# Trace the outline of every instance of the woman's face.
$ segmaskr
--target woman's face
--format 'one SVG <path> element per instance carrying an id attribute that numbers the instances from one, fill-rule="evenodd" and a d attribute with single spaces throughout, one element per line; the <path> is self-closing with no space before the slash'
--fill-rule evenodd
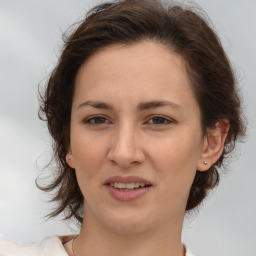
<path id="1" fill-rule="evenodd" d="M 85 218 L 102 226 L 117 230 L 121 232 L 136 232 L 160 226 L 164 227 L 183 220 L 188 195 L 198 166 L 202 161 L 202 154 L 205 140 L 202 134 L 200 123 L 200 110 L 192 91 L 183 60 L 179 55 L 172 53 L 162 46 L 151 41 L 143 41 L 132 46 L 126 46 L 119 44 L 111 45 L 98 51 L 85 63 L 80 68 L 76 78 L 71 118 L 71 159 L 67 162 L 75 169 L 79 185 L 85 199 L 84 203 Z M 147 180 L 151 186 L 127 191 L 112 187 L 109 183 L 119 182 L 119 186 L 129 183 L 144 183 L 133 177 L 128 180 L 108 179 L 113 176 L 120 176 L 125 179 L 128 175 Z"/>

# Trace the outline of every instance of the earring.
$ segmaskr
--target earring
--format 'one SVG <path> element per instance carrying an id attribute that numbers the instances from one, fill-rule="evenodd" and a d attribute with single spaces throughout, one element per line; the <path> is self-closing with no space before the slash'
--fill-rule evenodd
<path id="1" fill-rule="evenodd" d="M 204 164 L 207 165 L 207 161 L 204 161 Z"/>

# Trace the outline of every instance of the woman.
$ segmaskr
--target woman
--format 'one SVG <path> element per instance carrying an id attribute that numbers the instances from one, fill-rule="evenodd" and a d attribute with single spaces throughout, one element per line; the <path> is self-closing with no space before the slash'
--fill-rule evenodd
<path id="1" fill-rule="evenodd" d="M 184 215 L 199 206 L 209 191 L 219 183 L 218 167 L 222 166 L 224 160 L 234 147 L 236 142 L 244 133 L 240 104 L 231 67 L 217 36 L 204 19 L 193 11 L 176 5 L 165 5 L 156 0 L 124 0 L 102 4 L 92 9 L 87 17 L 67 40 L 58 64 L 50 76 L 45 92 L 42 96 L 41 117 L 47 121 L 49 130 L 54 140 L 54 151 L 59 168 L 56 176 L 52 183 L 45 187 L 38 186 L 45 191 L 57 190 L 53 200 L 59 203 L 57 209 L 48 216 L 54 217 L 63 212 L 67 219 L 75 218 L 81 225 L 81 230 L 77 236 L 47 238 L 38 246 L 17 247 L 2 238 L 1 247 L 4 255 L 67 255 L 71 256 L 90 255 L 154 255 L 191 256 L 192 254 L 181 241 L 181 234 Z"/>

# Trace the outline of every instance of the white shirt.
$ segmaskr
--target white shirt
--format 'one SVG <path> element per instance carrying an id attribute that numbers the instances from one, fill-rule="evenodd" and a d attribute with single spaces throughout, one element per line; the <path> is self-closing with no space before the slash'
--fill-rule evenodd
<path id="1" fill-rule="evenodd" d="M 0 256 L 69 256 L 63 246 L 64 243 L 73 238 L 72 236 L 61 236 L 63 237 L 55 236 L 47 237 L 39 243 L 38 244 L 18 245 L 6 239 L 2 236 L 0 234 Z M 186 256 L 194 256 L 186 246 Z"/>

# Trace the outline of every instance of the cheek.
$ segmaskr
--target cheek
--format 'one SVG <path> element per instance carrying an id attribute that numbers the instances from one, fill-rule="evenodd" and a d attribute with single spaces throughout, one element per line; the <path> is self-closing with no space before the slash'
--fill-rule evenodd
<path id="1" fill-rule="evenodd" d="M 80 184 L 80 181 L 85 182 L 90 182 L 91 179 L 99 174 L 99 171 L 103 161 L 104 161 L 105 157 L 105 149 L 101 143 L 97 143 L 97 141 L 92 141 L 87 138 L 81 136 L 80 139 L 78 135 L 78 138 L 73 140 L 72 143 L 72 152 L 74 160 L 75 167 L 77 175 L 78 181 Z"/>
<path id="2" fill-rule="evenodd" d="M 184 187 L 188 187 L 193 181 L 199 156 L 199 145 L 200 140 L 197 135 L 193 136 L 190 132 L 182 132 L 182 133 L 171 136 L 160 143 L 156 147 L 156 143 L 152 148 L 151 155 L 155 155 L 154 160 L 154 165 L 155 169 L 161 172 L 161 177 L 165 183 L 171 184 L 178 189 L 184 185 Z"/>
<path id="3" fill-rule="evenodd" d="M 199 151 L 198 149 L 199 144 L 195 138 L 194 140 L 191 136 L 181 135 L 179 136 L 177 135 L 174 136 L 166 139 L 161 143 L 157 146 L 153 146 L 154 154 L 157 155 L 157 159 L 159 159 L 159 162 L 166 163 L 170 163 L 169 167 L 170 166 L 177 165 L 181 167 L 184 166 L 189 165 L 192 167 L 197 161 L 199 155 Z"/>
<path id="4" fill-rule="evenodd" d="M 101 172 L 100 172 L 102 164 L 104 160 L 102 149 L 103 148 L 96 144 L 91 144 L 87 141 L 80 141 L 79 146 L 74 147 L 74 152 L 75 168 L 78 184 L 83 195 L 86 201 L 97 201 L 96 198 L 100 195 L 96 195 L 95 192 L 99 191 L 98 189 L 100 185 L 100 181 L 102 180 L 100 176 Z M 94 193 L 91 192 L 94 191 Z"/>

